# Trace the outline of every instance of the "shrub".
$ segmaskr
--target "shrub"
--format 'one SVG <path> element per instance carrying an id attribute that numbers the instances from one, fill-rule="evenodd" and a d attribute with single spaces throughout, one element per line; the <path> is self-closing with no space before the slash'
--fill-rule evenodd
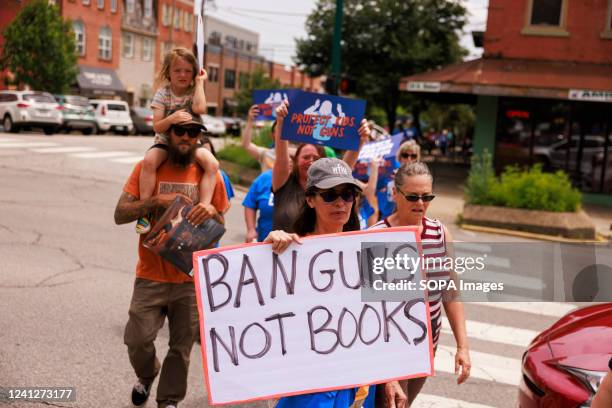
<path id="1" fill-rule="evenodd" d="M 236 163 L 245 167 L 259 169 L 259 163 L 249 155 L 243 147 L 239 145 L 235 144 L 229 144 L 222 149 L 218 151 L 217 155 L 219 159 L 225 160 Z"/>
<path id="2" fill-rule="evenodd" d="M 516 166 L 507 167 L 498 180 L 494 174 L 490 155 L 486 151 L 481 158 L 473 159 L 466 189 L 467 202 L 471 204 L 501 206 L 515 208 L 560 212 L 573 212 L 579 208 L 582 199 L 581 194 L 576 188 L 572 187 L 571 182 L 567 174 L 561 171 L 554 173 L 544 173 L 540 164 L 534 166 L 526 170 L 522 170 Z"/>
<path id="3" fill-rule="evenodd" d="M 271 146 L 273 139 L 271 128 L 272 127 L 267 125 L 260 129 L 258 133 L 254 131 L 254 135 L 252 139 L 253 143 L 259 146 L 268 148 Z"/>

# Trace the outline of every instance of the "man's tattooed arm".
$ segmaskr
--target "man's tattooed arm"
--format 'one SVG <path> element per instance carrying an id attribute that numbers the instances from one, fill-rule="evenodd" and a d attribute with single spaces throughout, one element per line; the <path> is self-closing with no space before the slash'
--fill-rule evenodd
<path id="1" fill-rule="evenodd" d="M 158 208 L 158 204 L 156 201 L 155 197 L 150 198 L 143 200 L 139 200 L 134 196 L 128 193 L 123 192 L 119 199 L 115 210 L 114 217 L 115 223 L 119 225 L 132 222 L 141 217 L 148 215 L 154 210 Z"/>

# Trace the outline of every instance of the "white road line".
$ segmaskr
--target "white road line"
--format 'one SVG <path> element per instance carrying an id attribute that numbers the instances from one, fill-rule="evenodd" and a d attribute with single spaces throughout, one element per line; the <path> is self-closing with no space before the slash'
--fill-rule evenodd
<path id="1" fill-rule="evenodd" d="M 470 354 L 472 366 L 471 369 L 471 377 L 489 381 L 511 385 L 518 386 L 521 375 L 521 360 L 471 350 Z M 456 349 L 453 347 L 439 345 L 435 358 L 434 367 L 436 371 L 453 374 L 455 365 L 454 356 Z"/>
<path id="2" fill-rule="evenodd" d="M 133 154 L 133 153 L 122 151 L 105 151 L 103 152 L 80 153 L 71 154 L 71 156 L 81 158 L 109 158 L 116 157 L 129 156 Z"/>
<path id="3" fill-rule="evenodd" d="M 15 148 L 46 147 L 57 146 L 57 143 L 43 142 L 10 142 L 6 143 L 0 143 L 0 148 Z"/>
<path id="4" fill-rule="evenodd" d="M 459 400 L 433 395 L 420 393 L 415 400 L 412 405 L 416 408 L 492 408 L 491 406 Z"/>
<path id="5" fill-rule="evenodd" d="M 570 312 L 578 308 L 576 305 L 566 303 L 554 302 L 536 302 L 514 301 L 510 301 L 506 302 L 487 302 L 473 303 L 475 305 L 520 312 L 529 313 L 537 315 L 555 317 L 561 317 Z"/>
<path id="6" fill-rule="evenodd" d="M 467 333 L 469 338 L 510 345 L 523 347 L 527 347 L 539 332 L 525 329 L 518 328 L 467 320 L 466 325 Z M 453 334 L 447 318 L 443 317 L 442 333 Z"/>
<path id="7" fill-rule="evenodd" d="M 18 141 L 18 139 L 6 138 L 0 137 L 0 141 L 1 143 L 10 142 L 14 142 Z"/>
<path id="8" fill-rule="evenodd" d="M 120 163 L 126 163 L 131 164 L 136 163 L 142 160 L 144 156 L 127 156 L 129 157 L 124 157 L 112 159 L 109 159 L 109 161 Z"/>
<path id="9" fill-rule="evenodd" d="M 97 148 L 82 146 L 66 146 L 64 147 L 57 147 L 43 148 L 29 149 L 33 152 L 38 153 L 67 153 L 86 152 L 95 151 Z"/>

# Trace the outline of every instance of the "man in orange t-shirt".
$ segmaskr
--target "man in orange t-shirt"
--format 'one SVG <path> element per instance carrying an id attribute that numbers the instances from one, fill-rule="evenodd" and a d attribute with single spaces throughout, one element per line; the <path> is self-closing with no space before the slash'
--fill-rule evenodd
<path id="1" fill-rule="evenodd" d="M 132 391 L 132 403 L 136 406 L 144 405 L 149 395 L 151 386 L 161 367 L 155 352 L 154 341 L 167 315 L 170 329 L 169 349 L 162 366 L 157 392 L 158 408 L 174 408 L 186 395 L 190 352 L 199 326 L 195 290 L 193 279 L 143 246 L 144 237 L 140 236 L 138 251 L 139 258 L 136 270 L 136 277 L 124 337 L 130 360 L 138 379 Z M 145 200 L 139 200 L 139 177 L 143 162 L 137 164 L 125 185 L 115 211 L 115 223 L 120 224 L 132 222 L 143 216 L 153 214 L 153 220 L 157 219 L 178 195 L 184 195 L 194 203 L 199 202 L 199 183 L 204 171 L 194 162 L 194 154 L 203 125 L 199 116 L 193 115 L 191 121 L 172 126 L 169 131 L 168 160 L 158 168 L 155 195 Z M 230 206 L 221 174 L 217 173 L 217 181 L 211 204 L 196 204 L 186 218 L 196 226 L 211 217 L 222 223 L 224 213 Z"/>

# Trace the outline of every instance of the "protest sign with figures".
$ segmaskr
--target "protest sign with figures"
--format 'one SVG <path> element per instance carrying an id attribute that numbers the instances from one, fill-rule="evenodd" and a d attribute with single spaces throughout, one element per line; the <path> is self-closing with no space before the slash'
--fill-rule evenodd
<path id="1" fill-rule="evenodd" d="M 433 375 L 433 353 L 428 305 L 423 291 L 416 291 L 411 299 L 399 294 L 401 300 L 385 301 L 366 301 L 363 291 L 372 285 L 372 268 L 362 266 L 374 264 L 370 248 L 392 248 L 393 256 L 408 253 L 417 257 L 422 253 L 416 227 L 400 227 L 383 230 L 360 231 L 303 238 L 301 244 L 293 244 L 280 255 L 273 254 L 270 243 L 254 243 L 197 252 L 193 257 L 202 344 L 202 355 L 210 404 L 226 404 L 353 387 L 399 379 Z M 415 271 L 417 279 L 423 276 L 420 269 Z"/>
<path id="2" fill-rule="evenodd" d="M 256 118 L 256 120 L 276 120 L 276 108 L 285 100 L 291 100 L 294 95 L 301 90 L 295 89 L 268 89 L 266 90 L 253 90 L 253 104 L 258 105 L 259 110 L 259 114 Z"/>
<path id="3" fill-rule="evenodd" d="M 367 181 L 369 177 L 368 164 L 373 158 L 381 158 L 382 160 L 380 164 L 378 176 L 379 180 L 384 179 L 388 182 L 388 180 L 397 166 L 395 157 L 398 149 L 404 139 L 401 133 L 381 140 L 368 143 L 363 146 L 361 150 L 353 172 L 353 176 L 358 179 L 363 181 Z"/>
<path id="4" fill-rule="evenodd" d="M 300 143 L 324 145 L 343 150 L 359 150 L 359 137 L 358 130 L 365 113 L 366 101 L 310 92 L 300 92 L 290 99 L 288 114 L 283 123 L 282 138 Z"/>

